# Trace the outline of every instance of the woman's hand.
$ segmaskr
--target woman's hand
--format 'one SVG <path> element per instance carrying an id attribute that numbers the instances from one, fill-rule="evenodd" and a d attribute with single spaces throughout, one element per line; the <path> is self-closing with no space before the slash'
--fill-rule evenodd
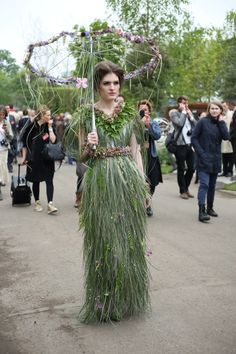
<path id="1" fill-rule="evenodd" d="M 87 135 L 87 140 L 88 144 L 93 145 L 98 145 L 98 137 L 97 132 L 92 132 Z"/>
<path id="2" fill-rule="evenodd" d="M 28 164 L 27 157 L 27 150 L 24 146 L 22 149 L 22 156 L 20 164 L 21 166 L 26 165 Z"/>
<path id="3" fill-rule="evenodd" d="M 28 162 L 26 159 L 22 159 L 22 161 L 20 163 L 21 166 L 27 165 L 28 163 Z"/>
<path id="4" fill-rule="evenodd" d="M 148 112 L 145 112 L 145 114 L 143 118 L 142 119 L 143 122 L 148 129 L 150 125 L 150 116 Z"/>
<path id="5" fill-rule="evenodd" d="M 56 141 L 56 136 L 54 132 L 52 127 L 53 123 L 53 121 L 51 118 L 48 122 L 49 137 L 52 144 L 53 142 L 53 145 Z"/>
<path id="6" fill-rule="evenodd" d="M 50 119 L 48 122 L 48 127 L 51 128 L 53 124 L 53 119 Z"/>

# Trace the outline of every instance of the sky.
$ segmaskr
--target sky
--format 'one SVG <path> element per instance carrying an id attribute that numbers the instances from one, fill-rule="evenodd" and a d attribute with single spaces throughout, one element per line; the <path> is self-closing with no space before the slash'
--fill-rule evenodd
<path id="1" fill-rule="evenodd" d="M 0 49 L 5 49 L 10 51 L 12 57 L 16 59 L 18 66 L 23 62 L 25 50 L 29 44 L 41 40 L 46 40 L 56 35 L 62 31 L 72 31 L 74 25 L 76 24 L 87 27 L 95 19 L 107 19 L 109 13 L 106 9 L 105 0 L 68 0 L 64 1 L 56 0 L 1 0 L 1 12 L 2 14 L 0 24 Z M 227 12 L 231 10 L 236 11 L 236 0 L 190 0 L 190 5 L 187 6 L 188 11 L 192 14 L 195 24 L 205 27 L 212 25 L 222 27 Z"/>

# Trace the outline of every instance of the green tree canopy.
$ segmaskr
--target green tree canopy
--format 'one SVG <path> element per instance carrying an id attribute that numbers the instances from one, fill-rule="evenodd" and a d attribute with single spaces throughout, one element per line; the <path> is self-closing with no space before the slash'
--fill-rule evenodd
<path id="1" fill-rule="evenodd" d="M 17 66 L 16 61 L 13 57 L 12 59 L 11 53 L 7 50 L 0 50 L 0 71 L 1 71 L 8 75 L 16 74 L 18 72 L 19 68 L 19 66 Z"/>

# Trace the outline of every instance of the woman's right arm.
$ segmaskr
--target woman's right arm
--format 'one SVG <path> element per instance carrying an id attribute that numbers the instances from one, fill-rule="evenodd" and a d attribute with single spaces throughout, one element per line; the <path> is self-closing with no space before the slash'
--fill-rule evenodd
<path id="1" fill-rule="evenodd" d="M 28 148 L 24 147 L 22 149 L 22 159 L 20 164 L 23 165 L 27 164 L 28 160 L 27 162 L 27 149 Z"/>
<path id="2" fill-rule="evenodd" d="M 23 165 L 28 163 L 27 158 L 28 151 L 27 146 L 27 139 L 29 139 L 31 135 L 30 136 L 31 127 L 32 129 L 32 124 L 29 124 L 26 128 L 21 137 L 21 141 L 23 146 L 22 147 L 22 157 L 21 164 Z M 23 128 L 24 130 L 24 127 Z"/>
<path id="3" fill-rule="evenodd" d="M 81 131 L 79 135 L 80 152 L 80 160 L 81 162 L 86 161 L 89 157 L 91 150 L 93 147 L 98 145 L 98 137 L 97 132 L 92 132 L 88 133 L 87 137 L 85 139 L 85 135 L 84 131 Z"/>
<path id="4" fill-rule="evenodd" d="M 202 130 L 204 129 L 203 122 L 203 120 L 199 120 L 194 129 L 191 138 L 191 143 L 195 151 L 198 155 L 199 156 L 203 156 L 205 152 L 200 144 L 199 139 L 199 138 L 202 134 Z"/>

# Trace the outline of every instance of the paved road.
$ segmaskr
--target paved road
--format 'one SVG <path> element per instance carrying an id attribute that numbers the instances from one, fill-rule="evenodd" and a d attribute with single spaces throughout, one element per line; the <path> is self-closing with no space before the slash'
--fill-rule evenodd
<path id="1" fill-rule="evenodd" d="M 155 215 L 148 220 L 148 244 L 154 255 L 150 257 L 152 311 L 144 317 L 134 318 L 117 323 L 90 326 L 79 324 L 77 317 L 82 301 L 83 292 L 82 235 L 78 230 L 76 210 L 73 208 L 75 183 L 75 167 L 64 165 L 55 175 L 55 203 L 60 209 L 58 216 L 48 216 L 46 212 L 38 213 L 34 212 L 32 207 L 12 207 L 7 187 L 3 190 L 5 199 L 0 205 L 1 222 L 0 229 L 0 354 L 169 354 L 236 354 L 236 243 L 235 220 L 236 198 L 219 192 L 216 197 L 216 209 L 220 216 L 206 225 L 197 221 L 197 212 L 196 199 L 185 200 L 179 199 L 176 182 L 176 174 L 165 176 L 163 184 L 159 186 L 153 202 Z M 46 205 L 45 189 L 41 188 L 42 202 Z M 197 186 L 193 185 L 191 189 L 196 195 Z"/>

